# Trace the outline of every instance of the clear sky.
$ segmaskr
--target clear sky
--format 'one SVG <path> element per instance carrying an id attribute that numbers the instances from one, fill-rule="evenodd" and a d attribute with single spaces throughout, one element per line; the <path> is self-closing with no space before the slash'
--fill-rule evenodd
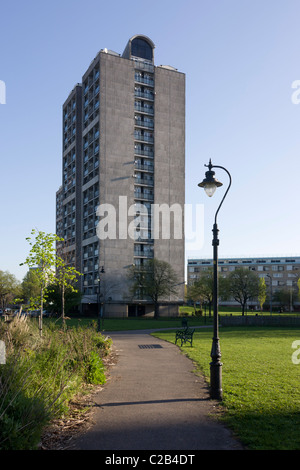
<path id="1" fill-rule="evenodd" d="M 55 233 L 55 193 L 61 183 L 62 104 L 100 49 L 106 48 L 122 53 L 129 38 L 136 34 L 144 34 L 155 42 L 155 65 L 171 65 L 186 74 L 186 204 L 203 204 L 205 217 L 198 229 L 205 238 L 197 251 L 186 252 L 187 257 L 212 257 L 211 237 L 214 213 L 226 187 L 228 177 L 222 170 L 216 171 L 216 177 L 225 184 L 210 200 L 197 185 L 203 178 L 210 157 L 215 165 L 225 166 L 232 175 L 232 187 L 218 216 L 220 242 L 219 256 L 274 256 L 299 254 L 300 105 L 292 102 L 292 83 L 300 78 L 300 0 L 154 0 L 150 2 L 115 0 L 51 0 L 1 0 L 0 9 L 1 26 L 0 79 L 6 86 L 6 104 L 0 104 L 0 149 L 1 167 L 0 176 L 1 225 L 0 234 L 0 269 L 9 271 L 22 280 L 27 268 L 18 266 L 28 254 L 29 246 L 25 239 L 34 227 L 47 232 Z"/>

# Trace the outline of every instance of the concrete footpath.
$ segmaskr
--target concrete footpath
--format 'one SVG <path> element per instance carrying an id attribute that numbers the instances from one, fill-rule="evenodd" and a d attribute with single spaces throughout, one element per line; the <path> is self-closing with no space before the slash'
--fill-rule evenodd
<path id="1" fill-rule="evenodd" d="M 244 449 L 232 436 L 230 431 L 210 416 L 216 411 L 216 402 L 209 399 L 208 387 L 203 379 L 192 372 L 194 368 L 192 361 L 182 354 L 177 346 L 151 336 L 149 330 L 141 331 L 112 332 L 108 334 L 112 339 L 118 358 L 116 365 L 111 368 L 109 381 L 95 397 L 95 409 L 92 427 L 76 440 L 75 449 L 80 450 L 239 450 Z"/>

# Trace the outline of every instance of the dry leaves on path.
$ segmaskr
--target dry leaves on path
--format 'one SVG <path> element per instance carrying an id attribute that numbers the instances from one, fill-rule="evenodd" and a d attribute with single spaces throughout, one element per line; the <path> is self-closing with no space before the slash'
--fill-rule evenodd
<path id="1" fill-rule="evenodd" d="M 50 425 L 45 428 L 41 440 L 39 448 L 41 450 L 72 450 L 74 439 L 80 434 L 88 429 L 93 423 L 93 418 L 94 402 L 93 397 L 103 389 L 103 386 L 98 385 L 96 386 L 86 386 L 82 393 L 74 398 L 69 404 L 69 413 L 67 417 L 53 420 Z M 112 350 L 107 358 L 103 358 L 103 362 L 106 368 L 106 378 L 109 382 L 109 369 L 116 364 L 117 358 L 116 352 Z"/>

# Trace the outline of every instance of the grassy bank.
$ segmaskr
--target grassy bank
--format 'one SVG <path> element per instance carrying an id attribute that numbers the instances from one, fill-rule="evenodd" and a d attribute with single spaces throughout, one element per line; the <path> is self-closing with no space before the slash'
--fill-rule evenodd
<path id="1" fill-rule="evenodd" d="M 296 352 L 292 347 L 293 342 L 300 339 L 300 329 L 256 328 L 222 328 L 220 332 L 220 339 L 223 367 L 223 404 L 226 410 L 224 421 L 250 449 L 271 450 L 300 450 L 299 428 L 300 424 L 300 365 L 292 363 L 292 354 Z M 181 349 L 197 364 L 199 370 L 208 378 L 209 374 L 210 353 L 212 338 L 212 332 L 204 329 L 195 333 L 194 347 L 186 346 Z M 174 333 L 168 332 L 159 332 L 154 335 L 168 341 L 174 342 Z"/>
<path id="2" fill-rule="evenodd" d="M 52 322 L 44 326 L 42 338 L 40 337 L 36 320 L 15 317 L 10 323 L 0 321 L 0 339 L 6 343 L 6 364 L 0 366 L 0 450 L 28 450 L 35 449 L 39 443 L 43 429 L 53 418 L 67 416 L 69 410 L 68 405 L 72 398 L 79 393 L 87 392 L 92 384 L 100 384 L 105 382 L 105 370 L 101 359 L 109 352 L 110 342 L 97 332 L 94 327 L 86 328 L 74 328 L 63 331 Z"/>

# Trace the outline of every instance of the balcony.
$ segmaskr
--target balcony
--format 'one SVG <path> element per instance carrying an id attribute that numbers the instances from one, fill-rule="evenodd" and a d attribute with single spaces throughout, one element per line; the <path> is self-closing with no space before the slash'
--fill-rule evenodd
<path id="1" fill-rule="evenodd" d="M 143 84 L 154 87 L 154 82 L 153 78 L 149 77 L 147 77 L 141 76 L 137 74 L 135 74 L 135 82 Z"/>
<path id="2" fill-rule="evenodd" d="M 154 165 L 150 164 L 152 165 L 147 164 L 143 164 L 139 162 L 135 162 L 135 168 L 139 170 L 153 172 L 154 170 Z"/>
<path id="3" fill-rule="evenodd" d="M 135 247 L 134 250 L 134 256 L 137 257 L 148 258 L 152 258 L 154 257 L 153 250 L 148 250 L 144 251 Z"/>
<path id="4" fill-rule="evenodd" d="M 154 123 L 153 119 L 142 119 L 136 116 L 135 117 L 135 126 L 146 128 L 154 129 Z"/>
<path id="5" fill-rule="evenodd" d="M 154 71 L 154 65 L 148 62 L 147 62 L 133 58 L 135 59 L 131 59 L 135 62 L 134 66 L 136 70 L 140 70 L 147 71 L 153 73 Z"/>
<path id="6" fill-rule="evenodd" d="M 135 90 L 135 97 L 140 98 L 146 99 L 149 100 L 154 101 L 154 93 L 151 91 L 147 91 Z"/>
<path id="7" fill-rule="evenodd" d="M 153 187 L 154 185 L 154 183 L 153 178 L 140 178 L 135 176 L 135 179 L 134 184 L 141 185 L 145 185 Z"/>
<path id="8" fill-rule="evenodd" d="M 154 195 L 149 193 L 145 193 L 137 190 L 135 188 L 134 193 L 134 198 L 140 200 L 154 201 Z"/>
<path id="9" fill-rule="evenodd" d="M 142 133 L 135 131 L 134 134 L 134 139 L 138 141 L 153 143 L 154 142 L 154 138 L 153 135 L 142 134 Z"/>
<path id="10" fill-rule="evenodd" d="M 134 108 L 137 111 L 148 114 L 154 115 L 154 111 L 153 106 L 145 106 L 141 104 L 137 103 L 135 103 Z"/>
<path id="11" fill-rule="evenodd" d="M 138 147 L 135 147 L 134 151 L 135 155 L 145 156 L 151 158 L 155 157 L 154 156 L 154 154 L 153 150 L 148 150 L 142 149 Z"/>
<path id="12" fill-rule="evenodd" d="M 149 230 L 147 233 L 147 235 L 141 234 L 139 234 L 141 233 L 136 231 L 135 234 L 134 239 L 135 243 L 144 244 L 142 245 L 149 244 L 153 244 L 154 242 L 152 238 L 151 240 L 151 234 Z"/>

